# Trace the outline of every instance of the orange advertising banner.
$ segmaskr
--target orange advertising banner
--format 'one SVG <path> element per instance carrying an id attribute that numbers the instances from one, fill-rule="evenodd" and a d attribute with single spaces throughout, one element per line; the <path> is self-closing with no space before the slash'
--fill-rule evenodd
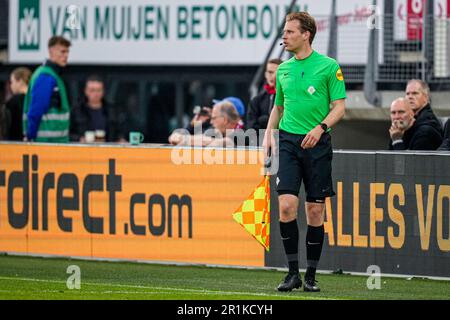
<path id="1" fill-rule="evenodd" d="M 0 144 L 0 252 L 7 252 L 85 257 L 251 266 L 264 266 L 264 249 L 233 220 L 232 214 L 245 198 L 261 180 L 260 165 L 253 160 L 259 155 L 257 150 L 223 150 L 179 149 L 160 147 L 117 145 L 58 145 Z"/>

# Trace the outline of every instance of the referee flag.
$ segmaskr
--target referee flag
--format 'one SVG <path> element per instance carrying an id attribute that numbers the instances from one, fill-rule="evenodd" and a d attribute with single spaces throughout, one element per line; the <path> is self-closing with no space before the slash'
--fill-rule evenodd
<path id="1" fill-rule="evenodd" d="M 270 245 L 270 178 L 266 175 L 259 185 L 256 188 L 249 196 L 233 214 L 234 220 L 243 226 L 258 242 L 262 244 L 267 251 L 269 251 Z"/>

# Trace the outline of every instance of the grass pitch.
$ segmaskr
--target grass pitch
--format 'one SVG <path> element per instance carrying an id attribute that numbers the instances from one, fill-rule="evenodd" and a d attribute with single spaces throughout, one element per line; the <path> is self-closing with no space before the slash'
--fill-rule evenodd
<path id="1" fill-rule="evenodd" d="M 121 262 L 104 262 L 54 258 L 37 258 L 0 255 L 0 299 L 66 299 L 123 300 L 148 299 L 152 300 L 163 299 L 178 300 L 182 299 L 193 300 L 268 300 L 279 299 L 283 300 L 326 299 L 367 299 L 371 300 L 386 299 L 390 300 L 411 299 L 450 299 L 450 281 L 420 279 L 391 278 L 381 277 L 381 290 L 369 290 L 366 285 L 367 277 L 346 275 L 318 274 L 317 279 L 322 290 L 320 293 L 309 293 L 298 290 L 288 293 L 278 293 L 275 288 L 284 277 L 284 273 L 273 270 L 235 269 L 192 266 L 158 265 Z M 81 289 L 71 289 L 67 288 L 67 280 L 72 275 L 67 273 L 67 268 L 71 265 L 79 266 L 81 273 Z"/>

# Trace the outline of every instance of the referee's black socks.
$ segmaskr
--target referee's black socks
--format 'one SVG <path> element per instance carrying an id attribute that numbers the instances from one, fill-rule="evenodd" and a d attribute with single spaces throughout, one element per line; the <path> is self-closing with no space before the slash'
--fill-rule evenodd
<path id="1" fill-rule="evenodd" d="M 297 219 L 286 223 L 280 221 L 280 232 L 288 262 L 289 268 L 289 273 L 298 273 L 298 247 L 299 233 L 297 223 Z"/>
<path id="2" fill-rule="evenodd" d="M 305 279 L 309 278 L 311 279 L 315 279 L 316 270 L 321 254 L 324 238 L 324 227 L 323 225 L 316 227 L 308 225 L 306 237 L 307 266 L 306 274 L 305 275 Z"/>

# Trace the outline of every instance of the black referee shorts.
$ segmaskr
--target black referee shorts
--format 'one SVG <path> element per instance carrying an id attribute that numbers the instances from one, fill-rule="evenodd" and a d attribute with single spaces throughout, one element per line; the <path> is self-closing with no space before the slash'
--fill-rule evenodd
<path id="1" fill-rule="evenodd" d="M 301 143 L 305 135 L 298 135 L 279 130 L 279 168 L 277 176 L 277 191 L 279 195 L 286 194 L 291 194 L 298 197 L 302 181 L 304 182 L 307 199 L 308 202 L 324 202 L 325 197 L 330 197 L 335 195 L 333 188 L 331 175 L 333 154 L 330 134 L 324 132 L 314 148 L 306 149 L 301 148 Z"/>

